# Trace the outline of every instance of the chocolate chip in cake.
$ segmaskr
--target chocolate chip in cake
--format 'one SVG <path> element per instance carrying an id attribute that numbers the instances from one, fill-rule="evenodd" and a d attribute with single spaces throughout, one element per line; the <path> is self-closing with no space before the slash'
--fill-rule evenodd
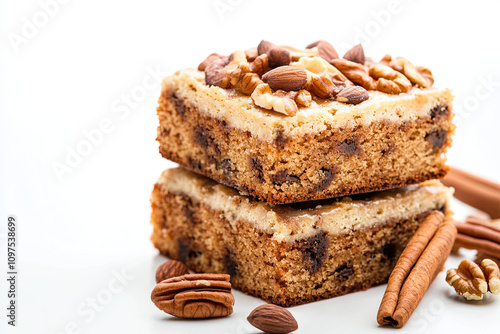
<path id="1" fill-rule="evenodd" d="M 196 126 L 194 130 L 194 134 L 193 137 L 194 143 L 200 146 L 206 151 L 210 145 L 211 139 L 208 134 L 208 130 L 206 127 L 200 126 Z"/>
<path id="2" fill-rule="evenodd" d="M 434 119 L 442 117 L 447 117 L 450 115 L 450 111 L 447 105 L 438 105 L 431 109 L 430 114 L 431 119 L 435 120 Z"/>
<path id="3" fill-rule="evenodd" d="M 188 158 L 188 162 L 187 164 L 192 171 L 200 173 L 203 171 L 203 164 L 199 161 L 190 157 Z"/>
<path id="4" fill-rule="evenodd" d="M 312 274 L 316 273 L 323 264 L 326 257 L 329 241 L 329 237 L 327 233 L 323 231 L 319 231 L 316 235 L 296 242 L 295 248 L 302 252 L 302 258 L 304 262 L 306 269 Z"/>
<path id="5" fill-rule="evenodd" d="M 387 148 L 381 151 L 381 152 L 384 157 L 389 155 L 395 151 L 396 150 L 396 146 L 394 142 L 390 142 L 387 146 Z"/>
<path id="6" fill-rule="evenodd" d="M 396 255 L 397 251 L 397 246 L 395 242 L 396 241 L 389 241 L 383 246 L 382 251 L 383 256 L 383 260 L 391 262 L 395 260 Z"/>
<path id="7" fill-rule="evenodd" d="M 282 129 L 280 129 L 276 131 L 276 135 L 274 139 L 274 145 L 281 149 L 283 149 L 285 146 L 288 140 L 288 139 L 284 134 L 284 130 Z"/>
<path id="8" fill-rule="evenodd" d="M 224 258 L 224 261 L 223 259 L 225 273 L 229 274 L 232 278 L 238 275 L 238 266 L 234 260 L 233 261 L 233 256 L 229 251 Z"/>
<path id="9" fill-rule="evenodd" d="M 285 183 L 293 183 L 298 182 L 300 181 L 299 177 L 292 175 L 290 175 L 286 169 L 277 172 L 274 174 L 269 174 L 269 178 L 273 184 L 277 185 L 281 185 Z"/>
<path id="10" fill-rule="evenodd" d="M 264 183 L 265 181 L 263 170 L 263 167 L 261 163 L 257 157 L 251 156 L 249 158 L 249 166 L 251 171 L 254 171 L 256 178 L 260 183 Z"/>
<path id="11" fill-rule="evenodd" d="M 193 204 L 191 198 L 186 195 L 181 195 L 182 197 L 182 203 L 185 203 L 182 207 L 182 211 L 187 221 L 191 224 L 195 224 L 196 222 L 194 215 Z"/>
<path id="12" fill-rule="evenodd" d="M 223 174 L 223 175 L 228 176 L 232 174 L 237 171 L 236 164 L 235 164 L 229 159 L 225 159 L 216 164 L 216 169 L 218 170 L 222 170 Z"/>
<path id="13" fill-rule="evenodd" d="M 358 141 L 359 141 L 357 137 L 352 138 L 354 139 L 345 139 L 344 141 L 337 145 L 337 149 L 339 152 L 344 153 L 348 155 L 355 155 L 360 154 L 362 153 L 362 149 L 359 145 Z"/>
<path id="14" fill-rule="evenodd" d="M 197 257 L 201 255 L 201 253 L 199 252 L 194 251 L 191 246 L 191 242 L 187 239 L 181 239 L 183 238 L 179 239 L 178 240 L 178 253 L 179 261 L 180 261 L 186 264 L 189 259 L 192 259 Z"/>
<path id="15" fill-rule="evenodd" d="M 320 192 L 328 188 L 334 178 L 334 175 L 336 171 L 335 168 L 331 169 L 321 168 L 319 172 L 318 173 L 319 178 L 319 182 L 315 184 L 312 190 L 314 192 Z"/>
<path id="16" fill-rule="evenodd" d="M 342 265 L 335 270 L 335 272 L 337 275 L 337 279 L 339 282 L 343 282 L 347 280 L 354 272 L 353 268 L 349 267 L 347 264 L 343 264 L 345 265 Z"/>
<path id="17" fill-rule="evenodd" d="M 444 146 L 447 140 L 448 131 L 444 129 L 437 129 L 429 132 L 426 136 L 426 140 L 428 140 L 434 149 L 438 149 Z"/>
<path id="18" fill-rule="evenodd" d="M 173 103 L 178 114 L 180 116 L 183 118 L 186 118 L 186 107 L 184 102 L 182 99 L 178 98 L 174 92 L 169 92 L 169 98 L 172 103 Z"/>

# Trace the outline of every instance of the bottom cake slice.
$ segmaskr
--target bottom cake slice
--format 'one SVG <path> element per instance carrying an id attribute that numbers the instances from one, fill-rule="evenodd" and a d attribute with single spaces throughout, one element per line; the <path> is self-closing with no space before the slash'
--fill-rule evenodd
<path id="1" fill-rule="evenodd" d="M 439 181 L 432 181 L 388 191 L 317 201 L 274 206 L 240 194 L 236 191 L 204 177 L 179 168 L 164 171 L 154 188 L 152 196 L 152 223 L 154 227 L 152 241 L 162 254 L 181 261 L 196 272 L 230 273 L 233 287 L 252 295 L 260 297 L 269 302 L 284 306 L 292 306 L 361 290 L 386 282 L 400 254 L 418 227 L 432 210 L 446 211 L 453 189 L 444 187 Z"/>

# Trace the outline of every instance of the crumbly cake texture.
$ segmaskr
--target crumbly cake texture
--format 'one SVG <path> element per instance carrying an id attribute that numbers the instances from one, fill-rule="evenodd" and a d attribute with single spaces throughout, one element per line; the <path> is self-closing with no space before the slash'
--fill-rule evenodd
<path id="1" fill-rule="evenodd" d="M 194 272 L 225 273 L 230 274 L 233 287 L 252 295 L 260 297 L 269 302 L 284 306 L 292 306 L 361 290 L 386 282 L 399 256 L 409 240 L 428 213 L 435 209 L 446 212 L 452 191 L 436 181 L 430 181 L 389 191 L 318 201 L 274 206 L 251 197 L 239 195 L 236 191 L 207 178 L 180 168 L 165 171 L 156 184 L 151 197 L 153 233 L 151 239 L 161 254 L 183 262 Z"/>
<path id="2" fill-rule="evenodd" d="M 224 89 L 219 87 L 206 85 L 203 72 L 186 69 L 164 79 L 157 111 L 160 123 L 157 138 L 162 156 L 179 164 L 183 167 L 214 179 L 241 192 L 275 204 L 321 199 L 393 188 L 440 178 L 446 174 L 445 155 L 447 148 L 451 146 L 451 136 L 454 132 L 451 91 L 443 89 L 413 87 L 409 92 L 397 95 L 369 90 L 369 99 L 356 105 L 314 98 L 309 107 L 299 109 L 295 116 L 287 116 L 256 106 L 250 97 L 233 88 Z"/>

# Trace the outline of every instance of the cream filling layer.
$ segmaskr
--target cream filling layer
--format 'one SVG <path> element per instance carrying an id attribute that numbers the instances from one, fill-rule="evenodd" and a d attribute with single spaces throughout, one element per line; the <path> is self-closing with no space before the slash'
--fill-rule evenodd
<path id="1" fill-rule="evenodd" d="M 417 185 L 371 194 L 366 200 L 354 200 L 349 197 L 345 197 L 339 201 L 309 209 L 296 209 L 289 205 L 273 206 L 263 202 L 241 195 L 236 191 L 204 177 L 182 169 L 178 168 L 164 171 L 157 182 L 164 191 L 184 194 L 216 211 L 220 211 L 222 216 L 235 228 L 239 221 L 251 223 L 258 229 L 268 234 L 272 235 L 272 239 L 278 242 L 289 242 L 313 236 L 320 230 L 335 234 L 372 227 L 390 220 L 403 220 L 447 204 L 453 194 L 453 189 L 445 187 L 438 181 L 430 181 Z"/>
<path id="2" fill-rule="evenodd" d="M 242 94 L 233 89 L 224 89 L 214 86 L 207 86 L 204 82 L 204 73 L 193 69 L 184 69 L 162 80 L 162 91 L 175 91 L 177 97 L 189 102 L 201 112 L 215 118 L 225 120 L 228 124 L 249 132 L 254 136 L 264 141 L 272 142 L 279 132 L 287 136 L 301 136 L 318 133 L 333 128 L 341 128 L 352 129 L 361 125 L 368 126 L 374 122 L 388 122 L 399 123 L 413 121 L 428 115 L 431 109 L 440 105 L 446 105 L 451 108 L 453 97 L 450 90 L 431 88 L 424 89 L 414 88 L 408 93 L 397 95 L 391 95 L 376 91 L 369 91 L 370 99 L 358 105 L 351 105 L 331 100 L 314 100 L 309 108 L 300 108 L 296 115 L 292 117 L 282 115 L 256 106 L 250 97 Z"/>

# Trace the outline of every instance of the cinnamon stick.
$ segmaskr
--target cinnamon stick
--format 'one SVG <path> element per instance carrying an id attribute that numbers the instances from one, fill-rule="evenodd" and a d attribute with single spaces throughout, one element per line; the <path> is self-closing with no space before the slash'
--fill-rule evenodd
<path id="1" fill-rule="evenodd" d="M 446 177 L 441 181 L 444 185 L 456 188 L 454 196 L 458 199 L 464 202 L 489 214 L 493 218 L 500 218 L 500 184 L 488 180 L 455 168 L 451 167 Z"/>
<path id="2" fill-rule="evenodd" d="M 377 322 L 381 325 L 390 325 L 399 328 L 404 326 L 422 299 L 428 288 L 442 268 L 452 248 L 457 231 L 455 226 L 449 222 L 443 223 L 444 215 L 438 211 L 433 211 L 424 221 L 410 241 L 400 257 L 389 279 L 388 285 L 380 306 L 377 316 Z"/>
<path id="3" fill-rule="evenodd" d="M 476 238 L 482 239 L 494 242 L 500 244 L 500 229 L 492 225 L 488 227 L 488 223 L 477 222 L 473 222 L 463 223 L 454 221 L 454 223 L 457 228 L 459 234 L 461 234 Z"/>
<path id="4" fill-rule="evenodd" d="M 466 235 L 462 234 L 458 234 L 455 241 L 455 246 L 470 249 L 474 249 L 482 253 L 496 257 L 500 257 L 500 245 L 492 241 L 476 238 Z"/>

